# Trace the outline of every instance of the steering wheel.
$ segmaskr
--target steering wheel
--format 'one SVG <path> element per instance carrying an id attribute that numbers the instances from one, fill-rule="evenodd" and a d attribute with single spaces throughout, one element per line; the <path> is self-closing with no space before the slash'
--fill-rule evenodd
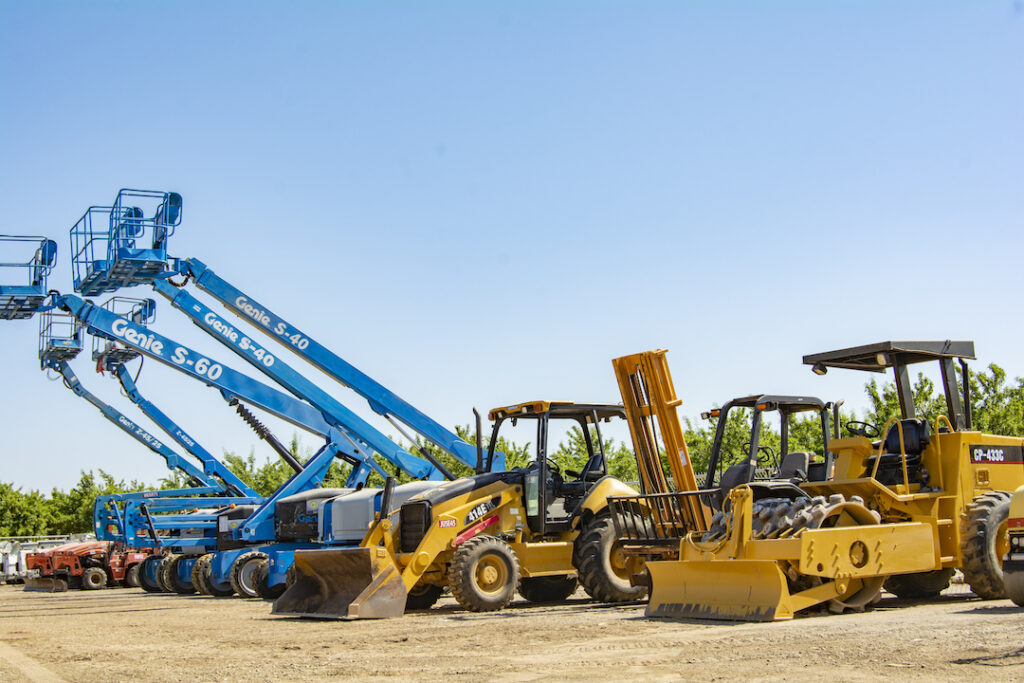
<path id="1" fill-rule="evenodd" d="M 768 446 L 759 446 L 758 453 L 764 452 L 766 456 L 767 463 L 776 467 L 778 466 L 778 459 L 776 454 L 772 448 Z"/>
<path id="2" fill-rule="evenodd" d="M 765 460 L 770 464 L 777 466 L 778 462 L 777 457 L 773 449 L 769 446 L 758 446 L 758 463 L 762 462 L 760 455 L 763 451 L 766 455 Z M 748 457 L 751 445 L 750 441 L 745 442 L 743 447 L 744 451 L 744 461 Z"/>
<path id="3" fill-rule="evenodd" d="M 856 436 L 860 436 L 871 439 L 877 438 L 880 432 L 877 426 L 866 422 L 860 421 L 852 420 L 845 423 L 845 427 L 850 434 Z"/>

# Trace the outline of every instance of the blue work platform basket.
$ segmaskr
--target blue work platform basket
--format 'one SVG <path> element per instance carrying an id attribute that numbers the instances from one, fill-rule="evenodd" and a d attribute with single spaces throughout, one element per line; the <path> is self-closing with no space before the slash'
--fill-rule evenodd
<path id="1" fill-rule="evenodd" d="M 56 263 L 57 246 L 54 241 L 39 236 L 22 236 L 0 235 L 0 320 L 28 319 L 43 308 L 47 294 L 47 278 Z M 9 260 L 24 253 L 33 253 L 27 261 Z M 20 281 L 22 284 L 9 284 L 8 275 L 11 281 Z M 27 251 L 34 246 L 34 252 Z M 22 271 L 21 276 L 15 271 Z"/>
<path id="2" fill-rule="evenodd" d="M 75 318 L 69 314 L 50 311 L 44 311 L 40 317 L 39 346 L 38 352 L 41 368 L 53 367 L 61 361 L 67 361 L 76 357 L 83 350 L 82 331 L 81 326 Z"/>
<path id="3" fill-rule="evenodd" d="M 115 296 L 102 303 L 101 307 L 106 310 L 137 325 L 145 327 L 152 323 L 155 318 L 155 302 L 151 299 L 145 299 Z M 105 369 L 109 369 L 116 365 L 125 363 L 138 357 L 141 353 L 133 347 L 129 347 L 118 340 L 108 336 L 98 336 L 94 331 L 92 341 L 92 360 Z"/>
<path id="4" fill-rule="evenodd" d="M 172 192 L 122 189 L 118 193 L 112 206 L 91 206 L 70 230 L 74 290 L 86 296 L 93 296 L 131 286 L 148 283 L 167 274 L 167 241 L 181 221 L 182 199 L 180 194 Z"/>

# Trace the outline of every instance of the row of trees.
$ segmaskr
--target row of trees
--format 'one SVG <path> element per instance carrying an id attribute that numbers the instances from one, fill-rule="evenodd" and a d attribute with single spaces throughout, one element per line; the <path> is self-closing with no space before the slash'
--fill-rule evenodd
<path id="1" fill-rule="evenodd" d="M 180 476 L 168 476 L 152 487 L 138 481 L 124 482 L 101 470 L 82 472 L 79 482 L 66 492 L 55 488 L 49 495 L 35 490 L 25 492 L 11 483 L 0 482 L 0 536 L 46 535 L 86 532 L 92 529 L 92 506 L 95 496 L 157 488 L 180 488 L 187 485 Z M 969 374 L 974 429 L 988 433 L 1024 437 L 1024 378 L 1008 382 L 1005 371 L 993 363 L 985 372 Z M 281 460 L 258 461 L 252 452 L 246 457 L 226 452 L 224 464 L 261 495 L 269 495 L 287 480 L 293 471 Z M 898 398 L 894 384 L 872 381 L 865 386 L 870 408 L 859 419 L 852 412 L 841 412 L 840 422 L 857 419 L 881 426 L 890 418 L 899 415 Z M 684 433 L 696 471 L 706 471 L 716 425 L 714 421 L 684 420 Z M 741 410 L 729 412 L 723 442 L 724 468 L 742 457 L 750 437 L 750 415 Z M 563 469 L 581 469 L 588 457 L 583 430 L 574 427 L 549 457 Z M 918 413 L 930 420 L 946 412 L 944 398 L 933 381 L 919 374 L 912 388 Z M 604 442 L 610 474 L 625 481 L 635 481 L 638 473 L 631 446 L 609 439 Z M 790 422 L 790 450 L 822 451 L 822 437 L 816 415 Z M 534 446 L 529 443 L 517 444 L 501 438 L 496 448 L 505 454 L 508 468 L 527 465 L 533 458 Z M 471 471 L 431 444 L 417 441 L 413 449 L 425 449 L 457 475 L 469 475 Z M 336 463 L 331 467 L 322 486 L 343 487 L 350 470 L 347 465 Z M 763 424 L 760 442 L 778 452 L 780 436 L 770 425 Z M 289 449 L 302 461 L 312 455 L 311 449 L 303 448 L 294 436 Z M 475 436 L 466 425 L 455 430 L 470 443 L 475 443 Z M 410 479 L 385 463 L 381 466 L 402 483 Z M 373 475 L 369 485 L 381 485 L 380 477 Z"/>

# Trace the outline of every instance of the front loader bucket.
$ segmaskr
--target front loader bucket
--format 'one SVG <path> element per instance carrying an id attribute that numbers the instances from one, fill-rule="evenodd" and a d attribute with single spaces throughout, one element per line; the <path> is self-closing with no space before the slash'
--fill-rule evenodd
<path id="1" fill-rule="evenodd" d="M 364 548 L 301 550 L 295 551 L 293 568 L 294 582 L 274 603 L 272 613 L 277 614 L 317 618 L 351 619 L 400 617 L 404 613 L 407 593 L 400 571 L 384 548 Z"/>
<path id="2" fill-rule="evenodd" d="M 60 578 L 44 577 L 31 577 L 25 579 L 24 586 L 24 591 L 43 592 L 64 592 L 68 591 L 68 585 L 66 581 Z"/>
<path id="3" fill-rule="evenodd" d="M 650 617 L 684 618 L 743 621 L 768 621 L 788 619 L 793 617 L 786 577 L 774 561 L 748 560 L 716 561 L 674 561 L 649 561 L 646 566 L 651 578 L 651 592 L 646 614 Z"/>

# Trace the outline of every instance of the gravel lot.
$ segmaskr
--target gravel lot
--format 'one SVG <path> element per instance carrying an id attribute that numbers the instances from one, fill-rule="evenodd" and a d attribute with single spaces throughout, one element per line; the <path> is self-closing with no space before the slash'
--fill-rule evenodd
<path id="1" fill-rule="evenodd" d="M 840 615 L 814 615 L 772 624 L 647 620 L 642 605 L 595 605 L 579 594 L 567 603 L 538 607 L 519 601 L 506 611 L 486 614 L 466 613 L 447 597 L 429 612 L 412 613 L 396 620 L 351 622 L 298 620 L 270 616 L 269 604 L 254 600 L 151 594 L 133 588 L 58 594 L 28 593 L 13 585 L 0 587 L 0 671 L 8 680 L 87 681 L 299 680 L 394 677 L 405 680 L 592 680 L 607 679 L 682 680 L 872 680 L 896 677 L 900 680 L 969 679 L 989 681 L 1024 681 L 1024 611 L 1008 601 L 979 601 L 961 585 L 932 603 L 910 604 L 888 596 L 867 613 Z"/>

